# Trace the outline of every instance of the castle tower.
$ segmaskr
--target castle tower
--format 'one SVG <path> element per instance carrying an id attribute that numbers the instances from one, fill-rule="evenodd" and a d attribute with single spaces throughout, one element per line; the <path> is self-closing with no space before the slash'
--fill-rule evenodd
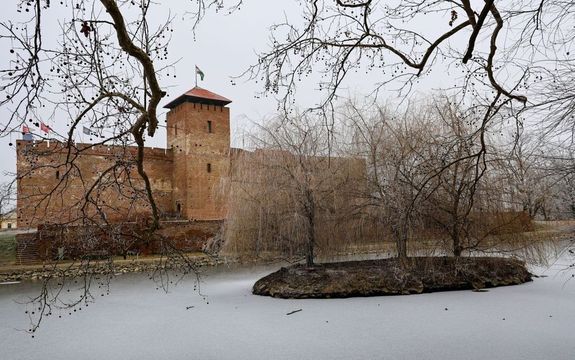
<path id="1" fill-rule="evenodd" d="M 195 87 L 164 106 L 170 110 L 167 115 L 167 144 L 173 151 L 173 193 L 174 209 L 184 218 L 198 220 L 213 220 L 225 218 L 226 210 L 225 196 L 222 196 L 224 176 L 227 174 L 229 167 L 230 135 L 230 117 L 228 105 L 232 101 L 221 96 L 199 87 Z"/>

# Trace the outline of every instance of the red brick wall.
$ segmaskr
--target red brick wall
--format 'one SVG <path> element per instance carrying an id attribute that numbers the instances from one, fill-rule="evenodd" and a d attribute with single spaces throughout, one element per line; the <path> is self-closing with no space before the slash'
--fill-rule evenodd
<path id="1" fill-rule="evenodd" d="M 139 176 L 133 162 L 136 156 L 136 147 L 108 146 L 99 146 L 91 147 L 91 144 L 76 144 L 74 148 L 67 148 L 64 143 L 52 141 L 46 142 L 17 141 L 17 155 L 18 193 L 17 204 L 19 224 L 23 227 L 35 227 L 40 224 L 61 223 L 81 223 L 86 217 L 92 220 L 99 220 L 102 213 L 110 221 L 114 222 L 149 215 L 151 211 L 144 192 L 143 182 Z M 145 153 L 145 169 L 151 181 L 156 201 L 160 210 L 166 213 L 173 212 L 172 188 L 173 155 L 171 150 L 146 148 Z M 100 185 L 95 186 L 102 174 L 106 174 Z M 116 166 L 115 171 L 107 171 L 111 166 Z M 87 202 L 85 197 L 91 190 L 91 194 Z"/>
<path id="2" fill-rule="evenodd" d="M 144 255 L 161 253 L 165 245 L 161 241 L 167 241 L 173 247 L 185 252 L 199 252 L 208 239 L 219 233 L 222 225 L 222 221 L 161 221 L 161 229 L 150 239 L 142 230 L 141 224 L 135 223 L 125 223 L 102 227 L 92 226 L 63 226 L 55 225 L 41 226 L 37 232 L 17 235 L 17 259 L 19 264 L 25 264 L 58 259 L 60 247 L 65 259 L 75 259 L 85 257 L 101 257 L 126 255 L 127 251 Z"/>

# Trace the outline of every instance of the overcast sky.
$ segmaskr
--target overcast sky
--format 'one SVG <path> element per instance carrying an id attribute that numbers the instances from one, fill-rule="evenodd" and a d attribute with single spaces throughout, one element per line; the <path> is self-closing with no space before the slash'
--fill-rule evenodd
<path id="1" fill-rule="evenodd" d="M 161 102 L 161 106 L 193 87 L 195 75 L 195 64 L 205 73 L 205 80 L 197 85 L 231 99 L 232 140 L 234 146 L 242 146 L 242 130 L 249 128 L 250 121 L 260 122 L 273 115 L 277 107 L 275 99 L 258 97 L 263 85 L 244 78 L 231 80 L 246 70 L 248 66 L 257 62 L 257 53 L 270 49 L 270 26 L 287 18 L 293 22 L 302 21 L 300 3 L 296 1 L 247 0 L 240 10 L 228 15 L 226 11 L 216 12 L 211 9 L 196 30 L 195 37 L 192 31 L 193 19 L 184 13 L 193 9 L 195 1 L 185 0 L 161 1 L 162 6 L 153 8 L 151 27 L 159 26 L 169 14 L 175 15 L 173 36 L 170 46 L 170 61 L 179 60 L 176 65 L 176 78 L 161 78 L 161 85 L 168 90 L 170 97 Z M 373 84 L 382 80 L 377 78 L 377 73 L 366 74 L 359 72 L 350 75 L 342 87 L 341 94 L 356 97 L 367 95 L 373 88 Z M 454 84 L 459 75 L 446 73 L 440 66 L 421 81 L 416 91 L 425 94 L 433 89 L 448 88 Z M 70 10 L 54 4 L 44 15 L 44 36 L 48 40 L 59 35 L 58 19 L 70 15 Z M 7 145 L 21 136 L 17 133 L 0 139 L 1 156 L 0 171 L 15 172 L 15 148 Z M 298 88 L 297 105 L 302 108 L 315 103 L 320 97 L 315 89 L 318 85 L 312 80 Z M 431 38 L 448 26 L 446 20 L 439 23 L 433 18 L 428 18 L 418 25 Z M 0 16 L 3 21 L 22 18 L 22 14 L 16 13 L 16 5 L 6 3 Z M 161 128 L 154 139 L 147 139 L 148 146 L 166 147 L 165 129 Z M 47 121 L 50 126 L 65 133 L 67 119 L 52 119 Z M 403 96 L 391 86 L 383 94 L 384 98 L 393 101 Z M 9 42 L 0 40 L 0 53 L 8 54 L 11 46 Z M 9 114 L 9 107 L 0 108 L 0 119 L 6 119 Z M 0 68 L 6 68 L 8 61 L 7 57 L 0 57 Z M 78 134 L 77 141 L 84 142 L 89 141 Z M 161 110 L 160 119 L 165 120 L 165 109 Z M 454 37 L 453 42 L 458 43 L 458 39 Z"/>
<path id="2" fill-rule="evenodd" d="M 170 45 L 170 60 L 176 61 L 176 78 L 162 80 L 162 86 L 167 86 L 170 97 L 161 102 L 161 106 L 194 86 L 196 64 L 205 74 L 204 82 L 200 81 L 198 85 L 231 99 L 232 132 L 237 138 L 238 130 L 248 125 L 249 119 L 258 120 L 274 113 L 277 103 L 271 98 L 261 98 L 257 95 L 262 89 L 258 84 L 241 79 L 235 81 L 236 85 L 232 85 L 232 78 L 239 75 L 257 60 L 256 52 L 264 49 L 268 43 L 269 27 L 274 21 L 282 20 L 284 13 L 279 3 L 288 3 L 262 0 L 250 0 L 240 10 L 228 15 L 211 10 L 197 28 L 194 41 L 191 16 L 184 16 L 185 11 L 192 9 L 193 3 L 188 0 L 169 0 L 171 14 L 175 14 L 173 39 Z M 18 133 L 0 139 L 0 171 L 15 171 L 15 148 L 7 145 L 22 136 Z M 66 10 L 54 6 L 45 13 L 46 25 L 43 30 L 46 37 L 58 36 L 59 31 L 52 31 L 51 21 L 61 15 L 69 15 Z M 16 5 L 3 4 L 4 8 L 0 17 L 4 21 L 22 16 L 16 12 Z M 148 146 L 166 147 L 165 130 L 162 127 L 154 139 L 148 139 Z M 166 17 L 168 8 L 164 7 L 156 11 L 151 23 L 161 24 Z M 0 41 L 0 53 L 8 54 L 11 46 L 8 41 Z M 65 129 L 66 118 L 60 122 L 55 120 L 48 124 L 53 127 Z M 0 117 L 6 119 L 9 113 L 9 108 L 0 108 Z M 2 69 L 6 68 L 7 56 L 0 59 Z M 161 119 L 165 120 L 165 109 L 162 108 Z M 77 141 L 89 141 L 81 138 Z"/>

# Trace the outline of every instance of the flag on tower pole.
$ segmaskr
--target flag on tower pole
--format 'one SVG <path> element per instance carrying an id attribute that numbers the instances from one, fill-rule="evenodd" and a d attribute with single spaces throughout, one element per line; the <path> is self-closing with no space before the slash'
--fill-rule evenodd
<path id="1" fill-rule="evenodd" d="M 199 74 L 201 81 L 203 81 L 205 76 L 202 70 L 196 65 L 195 67 L 196 83 L 196 87 L 197 85 L 197 80 Z"/>

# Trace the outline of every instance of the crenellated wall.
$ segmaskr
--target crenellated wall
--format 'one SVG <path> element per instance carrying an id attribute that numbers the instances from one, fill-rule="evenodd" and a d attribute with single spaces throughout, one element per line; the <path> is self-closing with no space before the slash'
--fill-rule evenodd
<path id="1" fill-rule="evenodd" d="M 54 141 L 44 141 L 38 142 L 21 140 L 16 142 L 17 152 L 17 189 L 18 193 L 17 202 L 18 219 L 23 227 L 35 227 L 41 224 L 75 224 L 93 221 L 100 222 L 106 220 L 112 222 L 133 219 L 151 214 L 151 210 L 144 191 L 144 184 L 136 169 L 137 148 L 129 146 L 107 146 L 88 144 L 76 144 L 68 148 L 65 143 Z M 173 154 L 171 150 L 164 149 L 144 148 L 144 168 L 149 177 L 157 205 L 162 213 L 173 213 L 172 188 Z"/>

